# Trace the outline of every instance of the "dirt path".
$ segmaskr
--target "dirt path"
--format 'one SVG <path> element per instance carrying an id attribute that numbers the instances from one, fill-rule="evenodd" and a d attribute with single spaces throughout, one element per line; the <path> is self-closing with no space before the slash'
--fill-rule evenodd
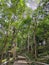
<path id="1" fill-rule="evenodd" d="M 22 56 L 18 56 L 18 60 L 14 62 L 14 64 L 12 65 L 28 65 L 25 57 Z"/>
<path id="2" fill-rule="evenodd" d="M 22 60 L 17 60 L 19 61 L 15 61 L 13 65 L 28 65 L 26 61 Z"/>

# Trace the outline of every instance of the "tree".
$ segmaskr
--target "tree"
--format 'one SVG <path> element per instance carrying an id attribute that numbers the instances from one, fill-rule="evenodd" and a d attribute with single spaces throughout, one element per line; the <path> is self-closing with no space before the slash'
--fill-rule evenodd
<path id="1" fill-rule="evenodd" d="M 2 47 L 2 50 L 1 50 L 1 56 L 3 54 L 2 52 L 3 52 L 3 50 L 9 42 L 9 44 L 11 43 L 11 46 L 14 41 L 14 40 L 12 40 L 12 37 L 14 37 L 16 32 L 15 32 L 15 29 L 14 28 L 17 28 L 12 24 L 15 23 L 16 21 L 20 20 L 23 13 L 25 11 L 25 8 L 24 8 L 25 7 L 25 4 L 23 0 L 19 0 L 19 1 L 18 0 L 17 1 L 16 0 L 10 0 L 10 1 L 7 1 L 5 0 L 4 1 L 2 0 L 0 1 L 0 13 L 1 15 L 0 15 L 0 23 L 3 28 L 2 30 L 3 32 L 3 29 L 4 29 L 4 32 L 5 32 L 4 36 L 3 37 L 4 39 L 2 43 L 3 43 L 3 47 L 1 46 Z M 13 27 L 13 30 L 11 29 Z M 13 34 L 12 34 L 12 31 L 13 31 Z M 13 41 L 13 42 L 10 41 Z M 6 33 L 8 33 L 6 34 Z M 11 38 L 9 39 L 9 38 Z M 14 39 L 14 38 L 13 39 Z M 1 40 L 2 41 L 2 40 Z"/>

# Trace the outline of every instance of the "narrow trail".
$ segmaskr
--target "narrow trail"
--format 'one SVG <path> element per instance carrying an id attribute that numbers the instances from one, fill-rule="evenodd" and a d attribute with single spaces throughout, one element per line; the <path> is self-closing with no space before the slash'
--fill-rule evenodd
<path id="1" fill-rule="evenodd" d="M 12 65 L 28 65 L 28 64 L 25 57 L 21 56 L 18 56 L 18 60 L 14 62 L 14 64 Z"/>
<path id="2" fill-rule="evenodd" d="M 49 65 L 49 64 L 44 63 L 36 61 L 30 61 L 30 59 L 28 57 L 29 56 L 24 55 L 26 56 L 18 56 L 18 60 L 14 61 L 15 62 L 11 65 L 31 65 L 33 63 L 35 65 Z M 7 63 L 11 60 L 5 62 L 1 65 L 7 65 Z M 27 58 L 29 59 L 28 61 Z"/>
<path id="3" fill-rule="evenodd" d="M 35 63 L 35 65 L 49 65 L 49 64 L 44 63 L 36 61 L 31 61 L 30 63 L 30 59 L 28 62 L 26 59 L 26 57 L 20 56 L 18 56 L 18 60 L 14 62 L 14 64 L 12 65 L 31 65 L 31 63 Z"/>

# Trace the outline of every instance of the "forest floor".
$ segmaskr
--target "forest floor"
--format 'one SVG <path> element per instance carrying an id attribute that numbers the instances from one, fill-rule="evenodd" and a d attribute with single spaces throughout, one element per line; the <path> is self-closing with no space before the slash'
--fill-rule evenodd
<path id="1" fill-rule="evenodd" d="M 45 65 L 45 64 L 48 65 L 49 65 L 49 64 L 46 64 L 45 62 L 48 58 L 49 60 L 49 55 L 45 56 L 44 56 L 41 58 L 37 58 L 38 60 L 37 61 L 33 60 L 29 60 L 31 59 L 26 55 L 18 55 L 18 60 L 15 60 L 13 64 L 11 65 L 27 65 L 33 63 Z M 3 65 L 9 62 L 10 60 L 10 63 L 13 59 L 14 58 L 10 58 L 9 61 L 5 61 L 6 59 L 2 61 L 4 61 L 2 65 Z"/>
<path id="2" fill-rule="evenodd" d="M 12 65 L 28 65 L 29 64 L 30 65 L 34 63 L 40 65 L 49 65 L 49 64 L 43 63 L 44 62 L 34 61 L 28 61 L 27 62 L 26 57 L 20 56 L 18 56 L 18 60 L 14 62 L 14 64 Z"/>
<path id="3" fill-rule="evenodd" d="M 33 64 L 37 65 L 35 64 L 42 65 L 49 65 L 49 64 L 44 63 L 39 61 L 27 61 L 26 58 L 27 57 L 19 56 L 19 59 L 14 61 L 14 63 L 12 63 L 12 65 L 26 65 L 31 64 L 29 65 Z M 7 61 L 2 64 L 3 65 L 4 65 L 8 63 L 9 61 Z M 9 60 L 11 61 L 13 60 Z M 11 64 L 10 64 L 10 65 L 11 65 Z"/>

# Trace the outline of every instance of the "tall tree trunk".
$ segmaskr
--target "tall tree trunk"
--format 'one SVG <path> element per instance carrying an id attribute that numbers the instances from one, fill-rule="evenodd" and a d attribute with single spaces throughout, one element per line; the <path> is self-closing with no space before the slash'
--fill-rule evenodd
<path id="1" fill-rule="evenodd" d="M 2 61 L 1 54 L 0 57 L 0 65 L 1 65 Z"/>
<path id="2" fill-rule="evenodd" d="M 29 51 L 29 32 L 28 34 L 28 53 Z"/>
<path id="3" fill-rule="evenodd" d="M 37 48 L 36 37 L 37 25 L 37 19 L 35 15 L 34 24 L 34 30 L 33 39 L 34 37 L 33 41 L 34 39 L 35 51 L 35 59 L 37 59 Z"/>
<path id="4" fill-rule="evenodd" d="M 31 46 L 31 55 L 33 52 L 32 43 Z"/>
<path id="5" fill-rule="evenodd" d="M 14 48 L 13 55 L 14 60 L 18 59 L 16 57 L 16 48 Z"/>
<path id="6" fill-rule="evenodd" d="M 15 36 L 16 30 L 14 26 L 13 29 L 13 34 L 12 41 L 11 41 L 14 46 L 13 45 L 14 50 L 13 51 L 13 55 L 14 61 L 17 59 L 16 55 L 16 51 L 17 43 L 14 42 L 15 38 Z"/>
<path id="7" fill-rule="evenodd" d="M 36 32 L 34 32 L 34 40 L 35 52 L 35 59 L 37 59 L 37 49 L 36 38 Z"/>

